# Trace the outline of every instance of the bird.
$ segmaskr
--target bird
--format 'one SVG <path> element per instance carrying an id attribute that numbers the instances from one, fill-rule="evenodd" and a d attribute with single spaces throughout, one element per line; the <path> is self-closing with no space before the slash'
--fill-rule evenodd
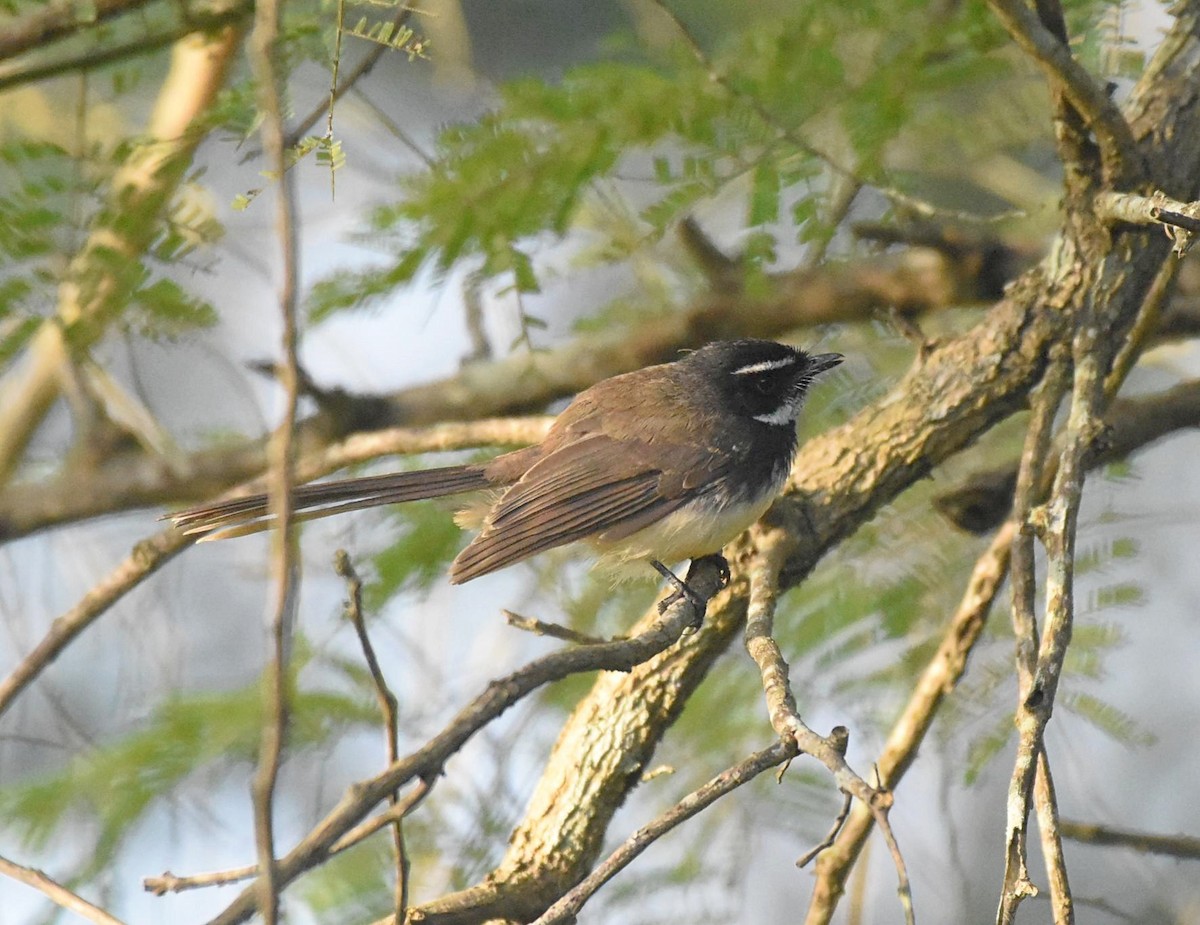
<path id="1" fill-rule="evenodd" d="M 798 445 L 797 421 L 813 379 L 844 361 L 839 353 L 814 354 L 771 340 L 744 339 L 709 343 L 675 360 L 604 379 L 579 393 L 558 416 L 541 442 L 482 462 L 301 485 L 293 489 L 293 507 L 304 519 L 381 505 L 482 491 L 494 493 L 480 531 L 453 560 L 448 579 L 459 585 L 570 542 L 588 541 L 604 561 L 620 566 L 644 559 L 676 586 L 677 593 L 689 591 L 667 566 L 715 554 L 761 517 L 786 484 Z M 195 507 L 166 515 L 180 530 L 207 539 L 222 539 L 266 530 L 272 522 L 267 495 L 259 494 Z"/>

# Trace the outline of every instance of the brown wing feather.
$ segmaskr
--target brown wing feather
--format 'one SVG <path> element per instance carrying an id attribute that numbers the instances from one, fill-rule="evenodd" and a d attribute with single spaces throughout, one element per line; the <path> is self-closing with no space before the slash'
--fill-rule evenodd
<path id="1" fill-rule="evenodd" d="M 695 482 L 674 480 L 664 487 L 663 468 L 668 460 L 672 467 L 702 462 L 703 456 L 691 461 L 692 453 L 683 448 L 615 440 L 603 434 L 594 434 L 562 447 L 540 461 L 497 502 L 483 531 L 460 554 L 451 567 L 451 581 L 461 583 L 504 567 L 545 550 L 614 530 L 623 535 L 622 526 L 631 521 L 645 526 L 673 512 L 697 494 Z"/>

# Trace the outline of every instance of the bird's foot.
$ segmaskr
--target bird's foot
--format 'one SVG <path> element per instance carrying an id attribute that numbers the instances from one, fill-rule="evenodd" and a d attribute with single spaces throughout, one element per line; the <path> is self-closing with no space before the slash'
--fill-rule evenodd
<path id="1" fill-rule="evenodd" d="M 699 594 L 686 580 L 680 578 L 659 560 L 651 560 L 651 564 L 666 580 L 674 590 L 657 605 L 660 616 L 682 599 L 686 599 L 695 609 L 695 617 L 686 632 L 694 632 L 700 626 L 706 611 L 708 599 Z M 720 554 L 692 560 L 689 569 L 689 579 L 697 564 L 707 559 L 716 559 L 719 572 L 719 582 L 716 590 L 724 588 L 730 580 L 730 571 L 728 563 Z"/>

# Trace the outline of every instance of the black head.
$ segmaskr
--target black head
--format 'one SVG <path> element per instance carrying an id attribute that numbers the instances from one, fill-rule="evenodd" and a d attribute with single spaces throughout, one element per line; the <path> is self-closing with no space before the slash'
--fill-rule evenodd
<path id="1" fill-rule="evenodd" d="M 793 427 L 801 409 L 806 390 L 816 376 L 842 362 L 843 357 L 838 354 L 811 355 L 797 348 L 767 340 L 740 340 L 709 344 L 686 357 L 681 363 L 702 370 L 706 381 L 714 386 L 726 410 L 768 425 Z"/>

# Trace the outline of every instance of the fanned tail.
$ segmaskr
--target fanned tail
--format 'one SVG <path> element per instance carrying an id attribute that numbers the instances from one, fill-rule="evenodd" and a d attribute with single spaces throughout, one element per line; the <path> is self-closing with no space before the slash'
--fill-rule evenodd
<path id="1" fill-rule="evenodd" d="M 297 521 L 305 521 L 370 507 L 452 495 L 486 488 L 492 485 L 481 466 L 461 465 L 297 486 L 293 493 L 293 509 L 298 512 Z M 163 516 L 186 534 L 205 534 L 201 541 L 231 538 L 264 531 L 272 525 L 267 494 L 257 494 L 192 508 Z"/>

